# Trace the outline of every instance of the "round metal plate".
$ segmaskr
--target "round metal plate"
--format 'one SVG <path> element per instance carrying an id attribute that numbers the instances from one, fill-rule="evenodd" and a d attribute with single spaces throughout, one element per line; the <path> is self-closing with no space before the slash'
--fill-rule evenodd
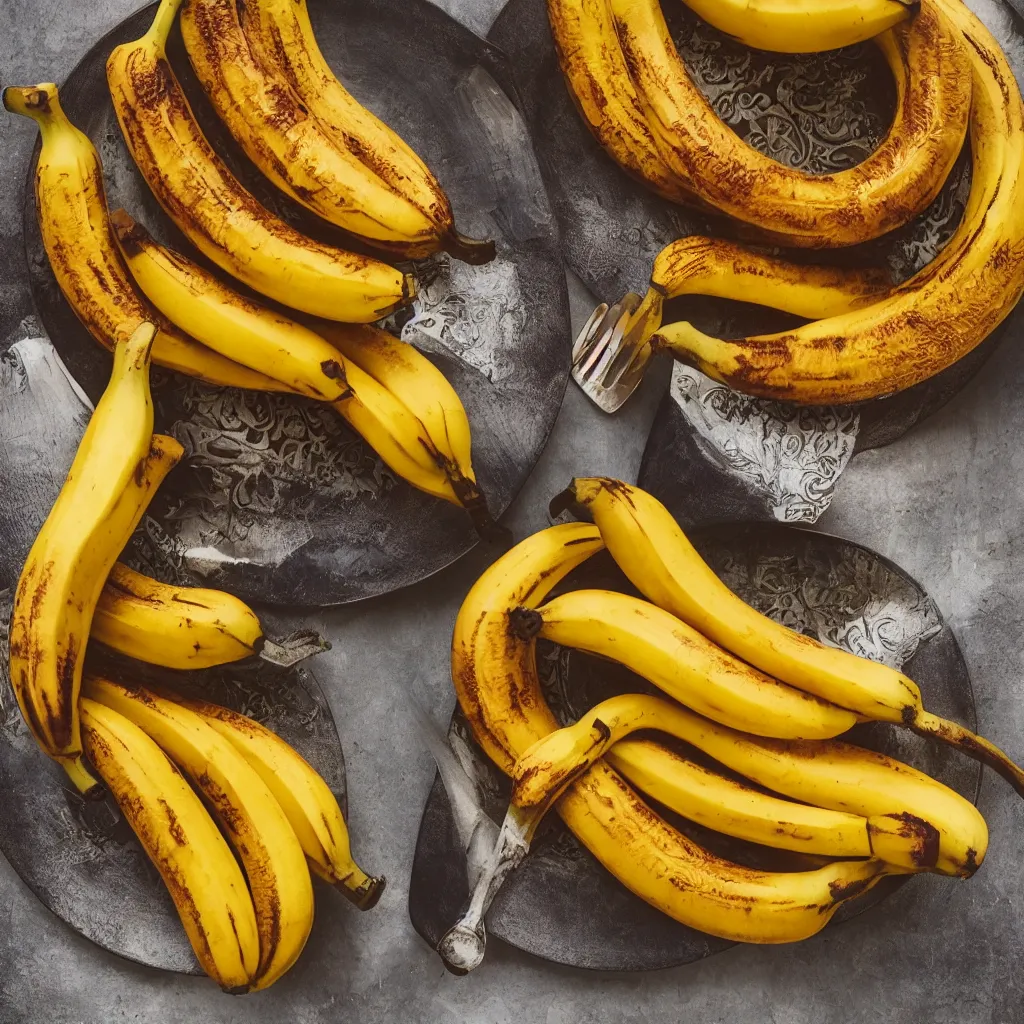
<path id="1" fill-rule="evenodd" d="M 971 681 L 955 638 L 924 589 L 890 561 L 861 546 L 829 536 L 775 523 L 696 528 L 689 534 L 704 557 L 731 588 L 765 613 L 819 639 L 902 668 L 920 685 L 926 707 L 975 729 L 976 717 Z M 681 925 L 634 896 L 608 873 L 553 814 L 548 816 L 526 861 L 507 879 L 486 920 L 488 934 L 527 952 L 561 964 L 603 970 L 652 970 L 694 962 L 733 944 Z M 456 920 L 468 898 L 467 856 L 445 787 L 439 777 L 432 788 L 421 825 L 411 883 L 410 912 L 415 929 L 433 947 Z M 537 656 L 545 694 L 556 715 L 566 724 L 615 692 L 650 692 L 649 684 L 618 665 L 542 643 Z M 914 765 L 975 801 L 981 777 L 980 766 L 955 752 L 893 726 L 874 724 L 852 729 L 850 739 Z M 465 719 L 457 711 L 450 729 L 452 744 L 475 783 L 479 805 L 498 823 L 509 802 L 509 782 L 475 744 Z M 801 864 L 793 855 L 722 836 L 665 812 L 670 821 L 696 841 L 729 860 L 767 870 L 800 870 Z M 570 575 L 560 589 L 596 587 L 635 592 L 608 556 L 602 553 Z M 878 903 L 908 879 L 892 877 L 838 911 L 834 921 L 847 919 Z M 931 880 L 920 877 L 912 884 L 925 887 Z"/>
<path id="2" fill-rule="evenodd" d="M 325 55 L 357 98 L 397 130 L 428 161 L 452 200 L 462 232 L 497 239 L 498 259 L 477 269 L 441 256 L 416 263 L 422 293 L 414 306 L 387 325 L 434 359 L 459 391 L 474 427 L 474 463 L 495 515 L 504 511 L 539 457 L 561 402 L 568 374 L 569 336 L 568 307 L 555 224 L 524 125 L 509 97 L 505 61 L 493 48 L 425 0 L 309 0 L 311 18 Z M 184 465 L 154 502 L 149 539 L 165 553 L 171 578 L 223 587 L 255 601 L 327 606 L 375 596 L 423 579 L 465 553 L 477 540 L 463 511 L 422 494 L 395 477 L 333 411 L 314 402 L 212 388 L 168 372 L 153 371 L 158 429 L 176 435 L 186 446 Z M 63 103 L 72 120 L 94 140 L 103 160 L 110 207 L 123 206 L 163 241 L 188 251 L 188 244 L 164 216 L 126 152 L 108 95 L 103 66 L 112 47 L 143 34 L 155 9 L 153 5 L 126 20 L 87 54 L 62 88 Z M 56 285 L 43 250 L 29 185 L 24 220 L 29 282 L 36 312 L 75 379 L 93 400 L 102 392 L 111 360 L 81 327 Z M 205 132 L 242 181 L 268 206 L 310 233 L 345 246 L 351 244 L 276 191 L 245 159 L 215 117 L 193 75 L 177 32 L 169 54 Z M 22 309 L 5 311 L 1 334 L 14 341 Z M 7 251 L 5 262 L 15 274 L 26 264 L 19 253 Z"/>

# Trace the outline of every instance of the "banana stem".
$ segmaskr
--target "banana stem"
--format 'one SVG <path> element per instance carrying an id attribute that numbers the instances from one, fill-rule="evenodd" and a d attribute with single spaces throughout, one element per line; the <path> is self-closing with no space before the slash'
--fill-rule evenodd
<path id="1" fill-rule="evenodd" d="M 183 0 L 162 0 L 149 30 L 146 34 L 146 38 L 159 50 L 161 55 L 165 55 L 166 45 Z"/>
<path id="2" fill-rule="evenodd" d="M 946 720 L 922 710 L 918 712 L 909 727 L 920 735 L 939 739 L 959 749 L 972 758 L 991 768 L 1009 782 L 1020 796 L 1024 797 L 1024 771 L 1013 762 L 1003 751 L 987 740 L 973 733 L 957 723 Z"/>
<path id="3" fill-rule="evenodd" d="M 355 876 L 351 876 L 347 879 L 337 882 L 335 886 L 355 907 L 364 912 L 373 909 L 378 903 L 386 888 L 386 878 L 382 876 L 367 876 L 363 873 L 360 881 Z"/>
<path id="4" fill-rule="evenodd" d="M 276 642 L 263 638 L 257 641 L 254 651 L 261 659 L 279 667 L 289 668 L 310 657 L 331 649 L 331 643 L 314 630 L 299 630 Z"/>
<path id="5" fill-rule="evenodd" d="M 511 532 L 496 522 L 489 511 L 486 498 L 476 482 L 467 477 L 450 460 L 442 459 L 442 467 L 461 506 L 466 510 L 479 537 L 491 543 L 507 546 L 511 543 Z"/>
<path id="6" fill-rule="evenodd" d="M 102 783 L 86 768 L 83 757 L 80 755 L 76 757 L 60 758 L 59 762 L 83 799 L 94 800 L 102 798 L 104 790 Z"/>
<path id="7" fill-rule="evenodd" d="M 468 265 L 477 266 L 486 264 L 494 260 L 496 256 L 496 249 L 494 240 L 483 240 L 473 239 L 463 235 L 453 228 L 442 238 L 442 247 L 445 252 Z"/>
<path id="8" fill-rule="evenodd" d="M 437 949 L 447 969 L 459 977 L 467 974 L 482 962 L 486 947 L 485 916 L 506 878 L 520 864 L 527 854 L 546 807 L 525 810 L 510 804 L 495 845 L 477 880 L 467 909 L 460 919 L 440 940 Z"/>

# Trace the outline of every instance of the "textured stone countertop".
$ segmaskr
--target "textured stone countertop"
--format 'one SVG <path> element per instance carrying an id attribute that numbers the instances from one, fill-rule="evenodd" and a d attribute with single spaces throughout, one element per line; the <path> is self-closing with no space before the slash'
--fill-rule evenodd
<path id="1" fill-rule="evenodd" d="M 306 953 L 287 977 L 267 993 L 243 999 L 223 995 L 206 979 L 169 975 L 125 963 L 80 938 L 41 905 L 0 857 L 0 1024 L 318 1024 L 332 1022 L 419 1024 L 623 1024 L 633 1022 L 752 1024 L 880 1024 L 886 1022 L 1001 1024 L 1024 1021 L 1019 943 L 1024 945 L 1024 872 L 1020 868 L 1024 807 L 1000 779 L 986 775 L 980 801 L 993 835 L 987 864 L 969 884 L 931 877 L 906 887 L 879 909 L 794 947 L 738 947 L 689 967 L 642 975 L 597 974 L 551 966 L 494 942 L 482 967 L 465 979 L 454 979 L 413 931 L 406 910 L 408 882 L 419 818 L 435 770 L 409 706 L 409 692 L 443 726 L 454 702 L 447 674 L 447 648 L 456 609 L 483 560 L 475 553 L 445 573 L 403 593 L 322 615 L 313 623 L 334 641 L 334 650 L 317 661 L 317 674 L 331 701 L 348 762 L 352 834 L 359 859 L 391 882 L 376 912 L 356 918 L 341 907 L 319 913 Z M 841 480 L 837 501 L 818 528 L 865 543 L 892 558 L 927 587 L 958 635 L 975 683 L 980 729 L 1018 760 L 1024 760 L 1024 528 L 1020 509 L 1024 501 L 1024 349 L 1010 341 L 953 403 L 896 445 L 859 456 Z M 571 384 L 549 447 L 509 517 L 518 536 L 544 525 L 546 501 L 575 474 L 603 473 L 634 480 L 655 406 L 666 383 L 664 371 L 614 420 L 594 410 Z M 63 79 L 89 46 L 139 4 L 139 0 L 1 0 L 0 67 L 4 84 Z M 15 233 L 20 227 L 20 194 L 33 132 L 20 118 L 0 117 L 0 232 Z M 480 33 L 486 32 L 502 0 L 440 0 L 440 4 Z M 591 302 L 578 284 L 572 291 L 576 323 Z"/>

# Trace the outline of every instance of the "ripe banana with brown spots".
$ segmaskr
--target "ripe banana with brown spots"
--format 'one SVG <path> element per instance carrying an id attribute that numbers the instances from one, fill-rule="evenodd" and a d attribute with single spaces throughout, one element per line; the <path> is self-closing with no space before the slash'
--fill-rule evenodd
<path id="1" fill-rule="evenodd" d="M 619 44 L 654 142 L 672 172 L 708 204 L 791 245 L 816 248 L 852 245 L 878 237 L 909 222 L 935 199 L 960 153 L 967 130 L 971 98 L 970 64 L 960 33 L 945 19 L 940 0 L 923 0 L 918 16 L 879 36 L 877 41 L 897 81 L 897 107 L 891 127 L 877 148 L 856 167 L 829 175 L 812 175 L 768 158 L 739 137 L 718 115 L 689 75 L 673 43 L 658 0 L 609 0 Z"/>
<path id="2" fill-rule="evenodd" d="M 283 810 L 259 774 L 228 740 L 196 713 L 141 686 L 130 685 L 91 675 L 85 685 L 86 696 L 123 716 L 146 733 L 191 780 L 205 798 L 241 860 L 251 891 L 259 937 L 259 964 L 252 977 L 252 990 L 268 988 L 295 963 L 305 944 L 312 926 L 314 909 L 312 885 L 303 850 Z"/>
<path id="3" fill-rule="evenodd" d="M 118 561 L 111 571 L 104 586 L 92 622 L 90 637 L 121 653 L 144 662 L 182 670 L 199 669 L 236 662 L 256 654 L 264 635 L 258 617 L 244 602 L 226 592 L 203 588 L 174 586 L 146 577 Z"/>
<path id="4" fill-rule="evenodd" d="M 142 322 L 149 321 L 158 326 L 153 348 L 153 362 L 212 384 L 270 391 L 287 390 L 282 384 L 223 357 L 178 330 L 138 293 L 125 267 L 111 229 L 99 155 L 89 138 L 71 123 L 61 106 L 57 87 L 49 82 L 29 88 L 5 88 L 2 101 L 7 110 L 32 118 L 40 126 L 41 146 L 34 179 L 36 207 L 43 243 L 58 284 L 78 318 L 103 347 L 112 351 L 118 337 L 128 337 Z"/>
<path id="5" fill-rule="evenodd" d="M 515 609 L 509 628 L 524 640 L 538 636 L 558 644 L 619 662 L 680 702 L 714 720 L 746 732 L 782 738 L 824 738 L 839 735 L 857 723 L 855 713 L 779 681 L 719 648 L 694 628 L 655 605 L 624 594 L 605 590 L 575 590 L 559 595 L 538 609 Z"/>
<path id="6" fill-rule="evenodd" d="M 352 858 L 347 825 L 337 800 L 327 784 L 299 753 L 271 730 L 247 717 L 231 710 L 202 700 L 175 697 L 176 701 L 197 714 L 235 746 L 266 784 L 282 807 L 304 851 L 312 871 L 335 887 L 360 910 L 369 910 L 377 903 L 385 888 L 385 878 L 368 876 Z"/>
<path id="7" fill-rule="evenodd" d="M 921 734 L 945 741 L 997 771 L 1024 796 L 1024 772 L 994 745 L 959 725 L 926 711 L 918 685 L 900 671 L 837 648 L 828 647 L 765 616 L 734 594 L 703 560 L 665 506 L 645 490 L 615 479 L 578 477 L 555 503 L 572 505 L 593 519 L 610 553 L 627 577 L 651 602 L 745 662 L 798 689 L 856 713 L 864 719 L 904 725 Z"/>
<path id="8" fill-rule="evenodd" d="M 230 994 L 248 992 L 259 962 L 259 938 L 253 902 L 241 869 L 228 844 L 200 800 L 165 753 L 141 728 L 103 704 L 82 696 L 80 706 L 84 746 L 90 761 L 102 778 L 167 887 L 193 949 L 204 971 Z"/>
<path id="9" fill-rule="evenodd" d="M 237 142 L 260 170 L 287 195 L 324 219 L 376 247 L 408 258 L 424 256 L 441 249 L 480 262 L 493 256 L 493 244 L 463 239 L 455 232 L 450 206 L 435 178 L 394 133 L 364 110 L 361 118 L 353 113 L 354 102 L 333 76 L 315 73 L 327 67 L 315 43 L 304 6 L 295 2 L 238 5 L 232 0 L 188 0 L 182 11 L 181 28 L 189 58 L 211 102 Z M 401 150 L 406 152 L 405 175 L 385 173 Z M 337 101 L 342 94 L 352 102 L 341 105 Z M 422 188 L 413 189 L 410 174 Z M 243 16 L 250 32 L 243 33 Z"/>
<path id="10" fill-rule="evenodd" d="M 678 921 L 713 934 L 747 942 L 784 942 L 800 940 L 821 930 L 841 903 L 874 885 L 889 869 L 879 860 L 840 861 L 814 871 L 781 874 L 747 869 L 715 857 L 670 827 L 602 760 L 570 784 L 556 804 L 559 815 L 583 843 L 627 888 Z M 597 529 L 584 523 L 550 528 L 525 540 L 493 564 L 473 586 L 459 613 L 453 638 L 452 674 L 459 701 L 479 743 L 507 774 L 531 745 L 559 728 L 542 694 L 536 665 L 534 640 L 520 640 L 509 628 L 509 616 L 517 607 L 537 608 L 556 584 L 603 545 Z M 476 966 L 470 957 L 461 969 Z M 468 945 L 452 945 L 471 952 Z"/>
<path id="11" fill-rule="evenodd" d="M 1024 118 L 1019 87 L 996 40 L 961 0 L 930 0 L 967 43 L 973 80 L 971 131 L 973 177 L 966 209 L 956 233 L 932 262 L 877 303 L 787 331 L 726 341 L 709 336 L 684 322 L 663 326 L 651 339 L 652 346 L 670 351 L 674 356 L 735 389 L 752 395 L 813 405 L 866 401 L 902 391 L 941 372 L 975 349 L 1010 313 L 1024 291 Z"/>
<path id="12" fill-rule="evenodd" d="M 647 695 L 625 694 L 610 698 L 591 709 L 575 723 L 543 738 L 521 756 L 513 769 L 513 803 L 522 807 L 541 806 L 602 756 L 641 791 L 671 809 L 720 832 L 777 848 L 842 857 L 872 856 L 911 871 L 929 870 L 962 877 L 972 876 L 983 860 L 989 843 L 986 822 L 973 804 L 936 780 L 890 757 L 840 741 L 786 741 L 766 739 L 729 729 L 663 699 Z M 802 803 L 793 803 L 718 774 L 653 741 L 625 738 L 642 729 L 661 731 L 692 746 L 751 781 Z"/>
<path id="13" fill-rule="evenodd" d="M 155 488 L 183 453 L 177 441 L 153 436 L 153 408 L 149 385 L 150 355 L 156 328 L 145 322 L 131 337 L 116 342 L 112 377 L 90 420 L 64 484 L 27 557 L 16 591 L 9 633 L 9 673 L 25 721 L 43 751 L 60 762 L 81 792 L 88 792 L 96 783 L 83 764 L 78 714 L 78 699 L 86 647 L 94 611 L 107 575 L 139 521 Z"/>
<path id="14" fill-rule="evenodd" d="M 107 62 L 107 78 L 113 103 L 129 151 L 158 201 L 182 232 L 213 263 L 258 292 L 295 309 L 327 319 L 364 323 L 376 321 L 412 300 L 415 290 L 412 278 L 385 263 L 329 246 L 307 237 L 264 208 L 232 174 L 205 137 L 166 58 L 166 43 L 182 0 L 161 0 L 151 27 L 143 37 L 115 48 Z"/>

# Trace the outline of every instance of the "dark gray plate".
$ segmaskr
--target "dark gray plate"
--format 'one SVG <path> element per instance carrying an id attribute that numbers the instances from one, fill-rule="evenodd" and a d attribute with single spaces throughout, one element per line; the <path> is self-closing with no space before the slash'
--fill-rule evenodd
<path id="1" fill-rule="evenodd" d="M 504 59 L 495 49 L 424 0 L 310 0 L 311 15 L 324 53 L 356 96 L 395 128 L 431 165 L 451 198 L 462 232 L 498 240 L 496 261 L 478 269 L 442 257 L 417 263 L 422 297 L 390 327 L 433 358 L 455 385 L 469 412 L 474 431 L 476 468 L 495 515 L 505 510 L 538 458 L 559 408 L 568 374 L 569 319 L 556 229 L 526 130 L 510 99 Z M 154 372 L 158 426 L 186 444 L 185 467 L 154 503 L 153 529 L 182 581 L 203 580 L 254 600 L 322 606 L 358 600 L 414 583 L 440 569 L 471 548 L 476 537 L 463 511 L 421 494 L 394 476 L 333 411 L 307 401 L 210 388 L 171 373 Z M 169 244 L 188 246 L 160 211 L 123 145 L 104 82 L 104 60 L 115 45 L 140 36 L 152 18 L 153 6 L 126 20 L 87 54 L 61 90 L 67 113 L 96 143 L 104 162 L 110 207 L 123 206 Z M 105 384 L 111 362 L 80 325 L 60 294 L 43 252 L 30 189 L 25 200 L 25 242 L 34 308 L 75 379 L 95 401 Z M 210 140 L 260 199 L 311 234 L 349 244 L 266 183 L 232 144 L 198 88 L 176 33 L 170 55 Z M 16 341 L 16 325 L 31 309 L 6 310 L 0 335 Z M 16 275 L 26 266 L 16 239 L 3 262 Z"/>
<path id="2" fill-rule="evenodd" d="M 510 0 L 488 36 L 509 55 L 526 117 L 534 136 L 545 178 L 562 231 L 564 259 L 602 301 L 615 302 L 629 291 L 645 292 L 654 256 L 670 241 L 696 233 L 735 237 L 737 227 L 724 218 L 711 219 L 658 198 L 624 173 L 591 137 L 572 103 L 556 59 L 543 0 Z M 702 22 L 681 2 L 667 0 L 663 5 L 676 44 L 694 78 L 721 117 L 752 145 L 779 160 L 814 173 L 831 173 L 857 164 L 875 147 L 889 124 L 894 103 L 891 73 L 871 43 L 823 54 L 792 56 L 752 51 Z M 876 242 L 844 250 L 800 255 L 799 259 L 888 267 L 895 281 L 905 279 L 934 257 L 958 224 L 969 183 L 969 158 L 965 153 L 936 202 L 911 225 Z M 888 444 L 940 407 L 967 382 L 1003 337 L 1022 334 L 1024 314 L 1019 308 L 984 344 L 945 372 L 899 395 L 865 405 L 858 411 L 857 444 L 860 449 Z M 675 302 L 666 311 L 666 321 L 688 318 L 703 330 L 726 337 L 784 329 L 799 322 L 764 309 L 721 300 L 692 299 Z M 1020 59 L 1024 25 L 1001 0 L 979 10 L 1003 44 L 1012 61 Z M 666 399 L 658 428 L 662 431 L 673 410 Z"/>
<path id="3" fill-rule="evenodd" d="M 698 528 L 690 534 L 701 553 L 733 590 L 764 612 L 805 633 L 904 669 L 920 686 L 928 708 L 975 729 L 976 716 L 971 682 L 954 636 L 923 588 L 895 565 L 864 547 L 832 537 L 777 524 Z M 604 970 L 650 970 L 690 963 L 733 945 L 681 925 L 646 904 L 616 881 L 553 815 L 548 816 L 525 863 L 506 881 L 485 922 L 489 934 L 525 951 L 562 964 Z M 417 931 L 432 947 L 455 922 L 468 898 L 467 856 L 444 784 L 437 778 L 427 802 L 419 836 L 410 892 L 410 916 Z M 577 720 L 587 709 L 616 692 L 649 692 L 648 684 L 620 666 L 548 644 L 538 646 L 538 659 L 546 697 L 562 723 Z M 956 752 L 892 726 L 874 724 L 856 727 L 849 735 L 854 741 L 909 762 L 976 802 L 982 769 Z M 455 713 L 449 735 L 454 750 L 474 782 L 479 805 L 499 823 L 509 802 L 509 783 L 476 745 L 461 713 Z M 684 833 L 729 860 L 768 870 L 800 870 L 795 856 L 725 837 L 665 812 Z M 561 590 L 595 586 L 631 592 L 631 587 L 607 555 L 602 553 L 567 578 Z M 846 920 L 881 901 L 908 879 L 890 878 L 837 912 L 836 921 Z M 931 883 L 924 878 L 913 881 L 917 888 Z"/>
<path id="4" fill-rule="evenodd" d="M 78 932 L 112 952 L 147 965 L 187 973 L 201 973 L 165 887 L 112 800 L 85 802 L 71 787 L 61 769 L 38 750 L 23 721 L 8 676 L 8 631 L 13 595 L 24 559 L 64 480 L 88 416 L 88 408 L 45 338 L 18 341 L 0 359 L 0 479 L 6 483 L 0 492 L 0 710 L 0 787 L 5 795 L 0 808 L 0 850 L 39 899 Z M 268 726 L 296 748 L 322 775 L 346 808 L 345 769 L 342 750 L 328 702 L 308 669 L 283 670 L 262 662 L 193 673 L 174 673 L 109 656 L 100 666 L 127 679 L 168 684 L 243 712 Z M 274 634 L 274 616 L 260 613 L 267 632 Z M 151 559 L 160 566 L 159 549 L 149 548 Z"/>

